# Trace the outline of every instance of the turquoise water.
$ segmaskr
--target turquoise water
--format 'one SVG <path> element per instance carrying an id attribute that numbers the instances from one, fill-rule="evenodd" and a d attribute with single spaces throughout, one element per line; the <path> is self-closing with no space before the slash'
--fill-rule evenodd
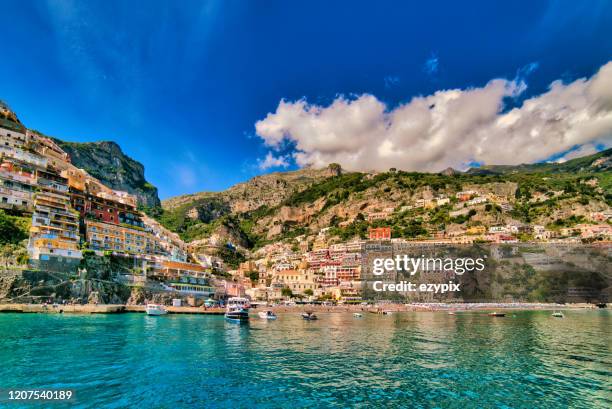
<path id="1" fill-rule="evenodd" d="M 149 317 L 142 314 L 90 315 L 0 314 L 0 388 L 43 388 L 74 389 L 77 400 L 62 407 L 105 408 L 173 408 L 192 407 L 221 408 L 374 407 L 399 408 L 612 408 L 612 358 L 609 351 L 612 338 L 612 314 L 608 311 L 591 311 L 568 311 L 564 319 L 551 318 L 550 312 L 519 312 L 504 318 L 492 318 L 480 313 L 468 313 L 451 316 L 444 313 L 403 313 L 385 317 L 366 313 L 360 320 L 347 313 L 320 314 L 320 321 L 305 322 L 296 314 L 280 315 L 278 321 L 266 322 L 253 317 L 249 325 L 228 324 L 218 316 L 175 315 Z M 13 403 L 0 403 L 2 407 L 21 407 Z"/>

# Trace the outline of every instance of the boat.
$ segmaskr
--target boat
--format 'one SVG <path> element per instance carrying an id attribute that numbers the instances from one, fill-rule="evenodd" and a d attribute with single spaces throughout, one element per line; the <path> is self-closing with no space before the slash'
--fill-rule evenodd
<path id="1" fill-rule="evenodd" d="M 301 314 L 303 319 L 306 320 L 316 320 L 319 318 L 312 312 L 305 312 Z"/>
<path id="2" fill-rule="evenodd" d="M 392 311 L 382 311 L 382 315 L 391 315 L 393 314 Z"/>
<path id="3" fill-rule="evenodd" d="M 248 322 L 249 318 L 249 312 L 250 304 L 248 298 L 238 297 L 232 297 L 228 299 L 226 306 L 225 319 L 230 322 L 237 323 Z"/>
<path id="4" fill-rule="evenodd" d="M 506 314 L 502 312 L 492 312 L 488 314 L 489 316 L 496 317 L 505 317 Z"/>
<path id="5" fill-rule="evenodd" d="M 455 315 L 455 312 L 453 311 L 448 311 L 448 315 Z"/>
<path id="6" fill-rule="evenodd" d="M 163 315 L 167 314 L 167 311 L 163 305 L 157 304 L 147 304 L 145 308 L 146 315 L 157 316 Z"/>
<path id="7" fill-rule="evenodd" d="M 352 314 L 354 315 L 353 316 L 356 318 L 361 318 L 363 315 L 360 313 L 356 312 Z"/>
<path id="8" fill-rule="evenodd" d="M 258 316 L 262 319 L 271 320 L 275 320 L 277 319 L 277 315 L 272 311 L 268 310 L 269 311 L 262 311 L 258 312 Z"/>
<path id="9" fill-rule="evenodd" d="M 559 311 L 555 311 L 554 313 L 553 311 L 552 317 L 560 318 L 564 318 L 564 314 L 563 313 Z"/>

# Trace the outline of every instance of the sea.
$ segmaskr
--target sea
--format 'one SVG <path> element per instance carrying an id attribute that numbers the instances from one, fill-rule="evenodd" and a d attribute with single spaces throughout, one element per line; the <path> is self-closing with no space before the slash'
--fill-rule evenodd
<path id="1" fill-rule="evenodd" d="M 482 312 L 459 312 L 455 315 L 439 312 L 405 312 L 387 316 L 365 313 L 359 318 L 350 313 L 320 313 L 318 321 L 304 321 L 297 312 L 280 314 L 277 321 L 266 321 L 253 316 L 248 324 L 227 323 L 222 316 L 184 315 L 149 316 L 139 313 L 89 315 L 0 313 L 0 408 L 57 407 L 88 408 L 463 408 L 612 408 L 612 312 L 608 310 L 569 310 L 563 318 L 553 318 L 550 311 L 511 311 L 504 317 L 491 317 Z M 24 390 L 61 390 L 73 392 L 70 401 L 9 400 L 9 392 Z"/>

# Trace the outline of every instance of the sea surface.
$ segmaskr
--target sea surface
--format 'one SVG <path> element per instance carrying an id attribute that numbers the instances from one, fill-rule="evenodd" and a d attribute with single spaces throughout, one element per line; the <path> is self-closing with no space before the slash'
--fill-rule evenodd
<path id="1" fill-rule="evenodd" d="M 277 321 L 267 322 L 254 317 L 248 325 L 226 323 L 220 316 L 174 315 L 151 317 L 142 314 L 90 315 L 0 314 L 0 388 L 5 395 L 9 389 L 72 389 L 76 397 L 68 403 L 25 404 L 0 402 L 0 407 L 167 408 L 334 408 L 357 407 L 408 408 L 612 408 L 612 312 L 604 310 L 565 311 L 565 318 L 559 319 L 544 311 L 515 312 L 502 319 L 477 312 L 459 313 L 453 316 L 442 312 L 398 313 L 388 316 L 369 314 L 357 319 L 350 313 L 322 313 L 319 321 L 305 322 L 296 314 L 282 314 Z"/>

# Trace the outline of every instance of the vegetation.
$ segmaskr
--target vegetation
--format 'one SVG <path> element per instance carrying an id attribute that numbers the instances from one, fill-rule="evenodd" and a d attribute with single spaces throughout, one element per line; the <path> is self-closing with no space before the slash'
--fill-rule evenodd
<path id="1" fill-rule="evenodd" d="M 0 244 L 16 244 L 29 238 L 29 230 L 31 223 L 31 218 L 29 217 L 18 215 L 20 213 L 10 214 L 6 211 L 0 209 Z"/>
<path id="2" fill-rule="evenodd" d="M 243 254 L 238 251 L 234 248 L 227 242 L 226 245 L 222 246 L 218 249 L 217 255 L 223 260 L 225 264 L 234 269 L 238 268 L 240 263 L 244 262 L 246 259 Z"/>
<path id="3" fill-rule="evenodd" d="M 410 172 L 394 169 L 376 174 L 354 172 L 342 173 L 337 165 L 329 165 L 335 175 L 314 182 L 290 194 L 277 206 L 262 206 L 253 211 L 242 213 L 231 213 L 230 204 L 211 194 L 191 202 L 186 202 L 175 208 L 159 212 L 149 211 L 165 226 L 181 235 L 187 241 L 208 237 L 222 226 L 230 226 L 234 233 L 243 238 L 248 247 L 258 248 L 271 242 L 266 236 L 272 223 L 280 223 L 276 217 L 283 206 L 302 208 L 315 203 L 322 203 L 322 209 L 305 223 L 284 222 L 280 233 L 274 236 L 273 241 L 288 241 L 302 234 L 311 234 L 310 224 L 322 217 L 335 206 L 355 202 L 376 194 L 386 195 L 411 194 L 427 187 L 434 195 L 441 194 L 452 196 L 450 204 L 430 209 L 414 209 L 404 212 L 395 212 L 386 220 L 370 222 L 361 213 L 348 225 L 344 225 L 345 219 L 336 215 L 329 218 L 330 235 L 345 240 L 356 237 L 366 238 L 369 227 L 390 226 L 394 237 L 413 238 L 425 237 L 452 224 L 468 226 L 478 225 L 483 217 L 487 220 L 500 220 L 503 215 L 527 223 L 552 223 L 555 229 L 582 222 L 577 220 L 555 221 L 555 214 L 564 209 L 602 202 L 612 207 L 612 176 L 609 161 L 612 149 L 593 155 L 576 159 L 560 164 L 542 164 L 511 166 L 486 166 L 466 172 L 445 172 L 441 174 Z M 457 199 L 451 195 L 470 186 L 487 185 L 508 182 L 515 184 L 516 188 L 512 209 L 505 211 L 498 205 L 490 203 L 470 208 L 465 214 L 451 217 L 450 213 L 456 208 Z M 196 208 L 197 215 L 189 214 Z"/>

